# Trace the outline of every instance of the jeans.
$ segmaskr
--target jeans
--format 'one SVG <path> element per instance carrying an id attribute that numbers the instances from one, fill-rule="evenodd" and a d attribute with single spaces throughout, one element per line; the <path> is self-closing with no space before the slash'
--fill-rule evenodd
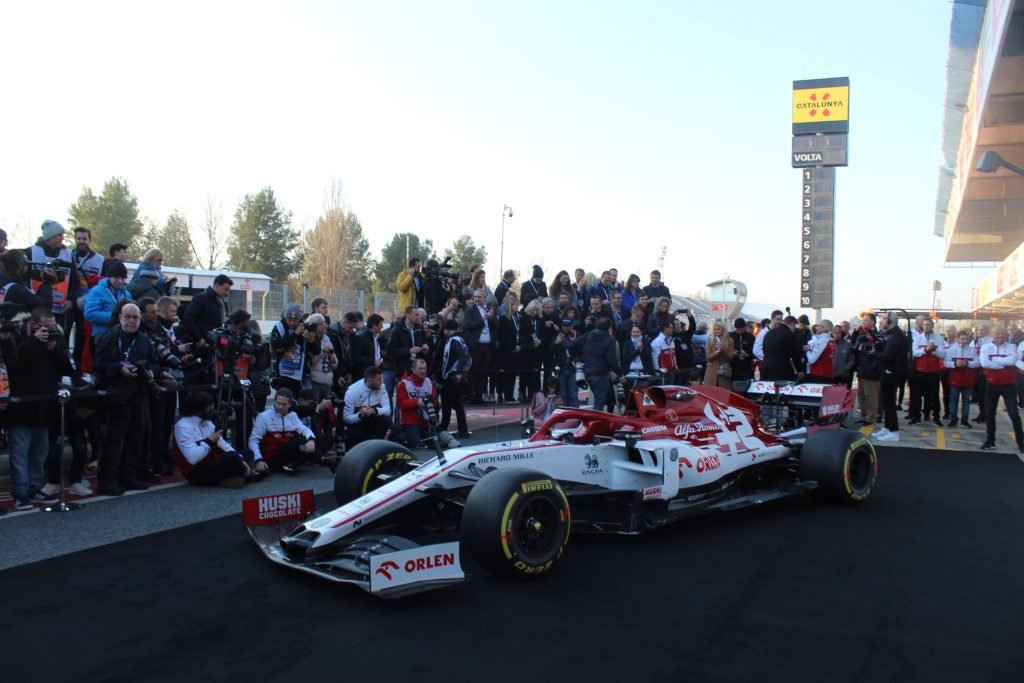
<path id="1" fill-rule="evenodd" d="M 49 451 L 49 431 L 46 427 L 12 426 L 8 427 L 9 437 L 11 492 L 14 499 L 26 498 L 38 491 L 43 483 L 43 467 Z"/>
<path id="2" fill-rule="evenodd" d="M 950 417 L 954 419 L 959 419 L 963 424 L 967 424 L 969 419 L 969 412 L 971 397 L 973 391 L 973 387 L 962 388 L 950 385 L 949 390 L 949 396 L 950 400 L 949 411 Z M 958 406 L 961 406 L 958 411 Z"/>
<path id="3" fill-rule="evenodd" d="M 570 408 L 579 408 L 578 392 L 579 390 L 576 384 L 575 375 L 575 368 L 571 366 L 566 368 L 561 369 L 558 376 L 559 388 L 559 393 L 562 399 L 563 407 Z"/>
<path id="4" fill-rule="evenodd" d="M 595 410 L 605 411 L 608 400 L 608 396 L 610 388 L 610 379 L 606 373 L 601 375 L 587 375 L 586 379 L 590 387 L 592 395 L 592 404 Z"/>

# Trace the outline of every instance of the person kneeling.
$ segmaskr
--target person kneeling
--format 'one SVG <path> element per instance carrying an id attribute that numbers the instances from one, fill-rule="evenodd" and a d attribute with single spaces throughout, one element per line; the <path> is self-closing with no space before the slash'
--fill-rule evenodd
<path id="1" fill-rule="evenodd" d="M 400 411 L 399 420 L 408 447 L 413 448 L 422 446 L 422 440 L 429 435 L 431 425 L 436 423 L 436 410 L 438 398 L 431 381 L 427 376 L 427 365 L 425 359 L 417 358 L 398 384 L 396 393 L 398 406 Z"/>
<path id="2" fill-rule="evenodd" d="M 258 472 L 268 471 L 294 473 L 295 465 L 306 460 L 315 453 L 315 438 L 313 433 L 292 410 L 293 393 L 283 387 L 276 392 L 273 406 L 262 412 L 256 417 L 249 441 L 249 447 L 254 459 L 254 469 Z"/>
<path id="3" fill-rule="evenodd" d="M 365 370 L 363 379 L 351 385 L 344 395 L 343 420 L 346 426 L 345 443 L 347 450 L 364 440 L 384 438 L 391 424 L 391 407 L 387 392 L 383 388 L 382 371 L 373 365 Z"/>
<path id="4" fill-rule="evenodd" d="M 222 435 L 209 418 L 214 410 L 212 396 L 204 392 L 194 392 L 186 396 L 182 405 L 182 416 L 174 426 L 174 453 L 182 473 L 192 485 L 203 486 L 218 485 L 229 488 L 240 488 L 251 475 L 251 471 L 244 459 Z"/>

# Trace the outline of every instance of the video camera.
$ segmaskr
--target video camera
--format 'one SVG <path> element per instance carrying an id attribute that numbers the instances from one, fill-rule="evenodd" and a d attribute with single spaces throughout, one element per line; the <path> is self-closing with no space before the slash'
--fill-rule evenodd
<path id="1" fill-rule="evenodd" d="M 451 273 L 451 257 L 446 257 L 440 264 L 433 260 L 428 261 L 423 270 L 426 277 L 441 278 L 455 279 L 459 277 L 459 273 Z"/>
<path id="2" fill-rule="evenodd" d="M 255 355 L 263 351 L 265 344 L 261 336 L 247 329 L 243 330 L 234 330 L 229 327 L 222 327 L 211 331 L 208 336 L 212 342 L 216 358 L 225 362 L 234 362 L 243 354 Z"/>
<path id="3" fill-rule="evenodd" d="M 54 259 L 46 263 L 28 261 L 28 265 L 30 269 L 30 277 L 34 280 L 47 282 L 52 284 L 62 282 L 67 278 L 72 266 L 70 262 L 60 259 Z"/>

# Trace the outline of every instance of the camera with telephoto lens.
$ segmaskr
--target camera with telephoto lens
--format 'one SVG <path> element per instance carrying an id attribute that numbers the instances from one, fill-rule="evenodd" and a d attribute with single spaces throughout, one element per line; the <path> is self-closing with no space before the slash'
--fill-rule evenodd
<path id="1" fill-rule="evenodd" d="M 59 259 L 54 259 L 48 262 L 28 262 L 31 279 L 52 284 L 63 282 L 67 277 L 70 272 L 72 264 L 67 261 Z"/>
<path id="2" fill-rule="evenodd" d="M 0 332 L 11 333 L 15 333 L 19 332 L 20 328 L 19 322 L 14 321 L 14 318 L 24 311 L 25 307 L 22 305 L 10 302 L 0 303 Z"/>
<path id="3" fill-rule="evenodd" d="M 242 354 L 249 354 L 254 355 L 261 352 L 265 345 L 260 335 L 254 333 L 248 329 L 240 330 L 234 330 L 229 327 L 222 327 L 211 331 L 209 335 L 213 345 L 215 355 L 219 360 L 235 362 Z"/>
<path id="4" fill-rule="evenodd" d="M 161 394 L 160 386 L 157 383 L 153 373 L 149 366 L 147 361 L 141 360 L 134 364 L 137 379 L 144 384 L 154 398 L 159 398 Z"/>
<path id="5" fill-rule="evenodd" d="M 425 405 L 421 409 L 431 426 L 437 426 L 439 420 L 436 409 L 433 404 L 429 399 L 422 399 L 422 401 Z"/>
<path id="6" fill-rule="evenodd" d="M 615 382 L 614 387 L 615 399 L 617 403 L 625 403 L 625 390 L 622 384 Z"/>
<path id="7" fill-rule="evenodd" d="M 584 365 L 582 361 L 575 361 L 575 378 L 576 384 L 579 389 L 585 389 L 589 388 L 584 369 Z"/>
<path id="8" fill-rule="evenodd" d="M 182 365 L 181 360 L 172 352 L 168 346 L 153 339 L 152 344 L 155 354 L 162 365 L 175 369 L 181 369 Z"/>
<path id="9" fill-rule="evenodd" d="M 48 336 L 49 340 L 54 340 L 63 336 L 63 330 L 56 324 L 52 324 L 45 326 Z"/>

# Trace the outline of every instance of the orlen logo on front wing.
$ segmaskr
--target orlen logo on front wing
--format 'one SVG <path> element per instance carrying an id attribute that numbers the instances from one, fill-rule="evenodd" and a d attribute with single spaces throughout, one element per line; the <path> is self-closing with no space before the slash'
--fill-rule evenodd
<path id="1" fill-rule="evenodd" d="M 370 592 L 389 591 L 405 584 L 424 582 L 459 580 L 464 578 L 459 559 L 459 542 L 453 542 L 427 546 L 370 557 Z"/>

